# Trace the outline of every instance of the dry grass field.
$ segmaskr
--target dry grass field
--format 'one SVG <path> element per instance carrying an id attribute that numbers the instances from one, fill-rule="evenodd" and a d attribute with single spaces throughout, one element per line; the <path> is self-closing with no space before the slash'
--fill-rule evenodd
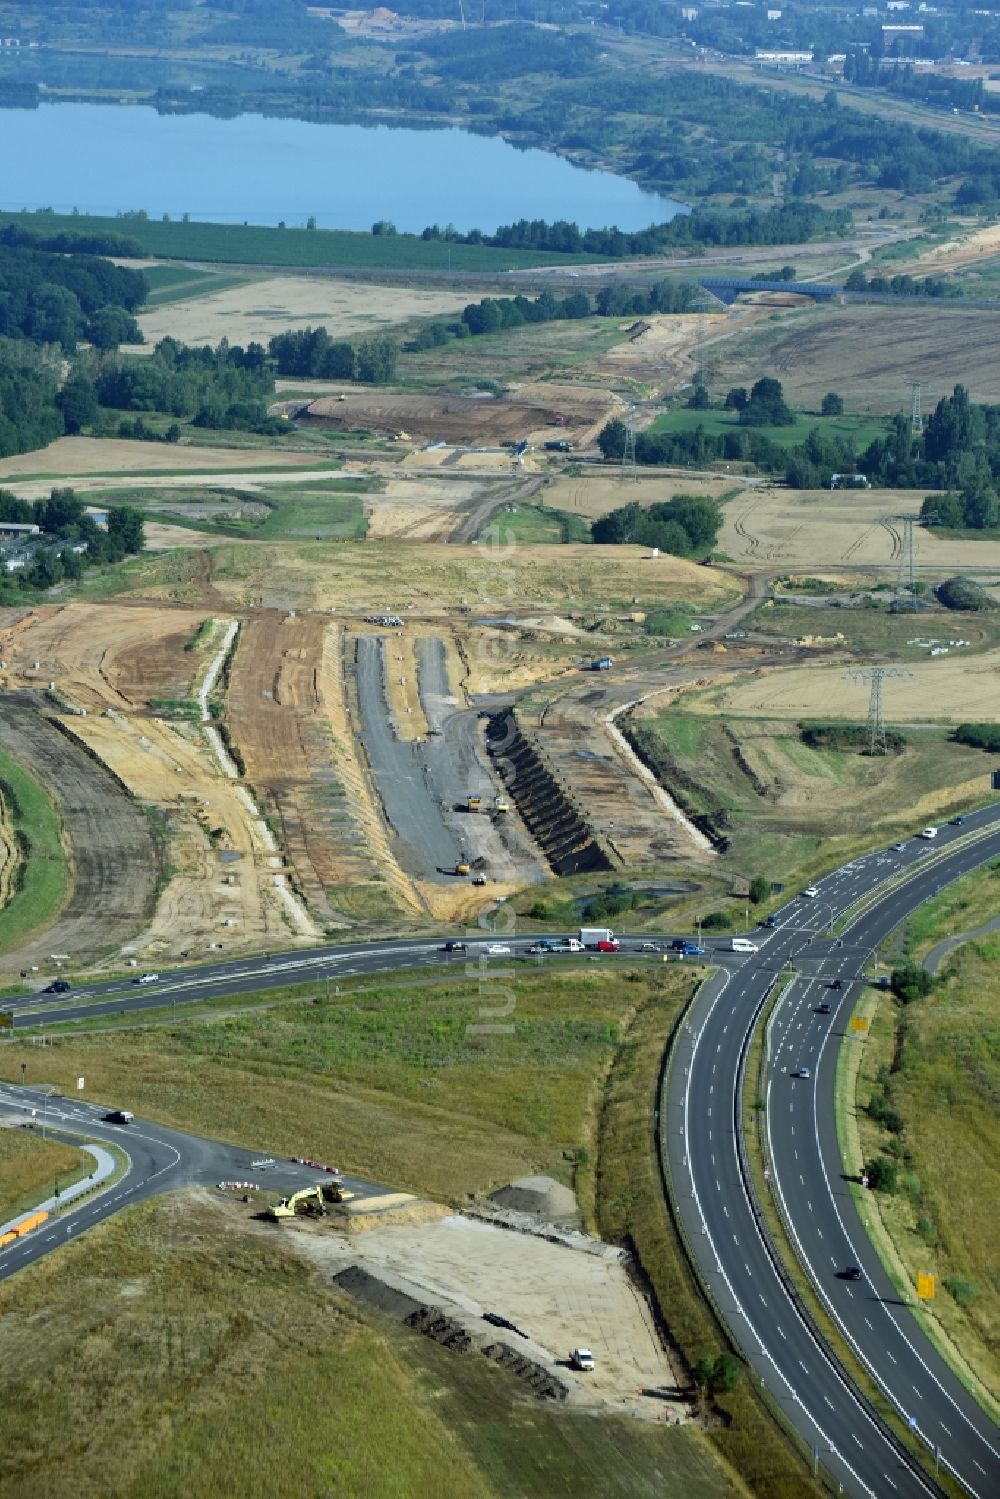
<path id="1" fill-rule="evenodd" d="M 129 588 L 138 596 L 193 602 L 206 598 L 206 589 L 235 608 L 264 607 L 357 611 L 477 614 L 541 608 L 547 612 L 580 608 L 591 614 L 625 606 L 637 596 L 646 606 L 690 602 L 711 609 L 737 597 L 738 585 L 723 573 L 666 555 L 652 561 L 643 549 L 632 547 L 490 545 L 468 546 L 432 544 L 414 548 L 399 543 L 329 546 L 283 546 L 238 543 L 214 548 L 210 554 L 182 553 L 143 559 L 128 572 Z"/>
<path id="2" fill-rule="evenodd" d="M 908 378 L 918 377 L 925 382 L 923 400 L 925 411 L 959 382 L 967 386 L 974 401 L 994 402 L 1000 399 L 1000 312 L 963 307 L 960 302 L 945 301 L 937 305 L 862 305 L 810 307 L 784 315 L 777 323 L 728 342 L 717 355 L 718 374 L 713 382 L 723 390 L 734 385 L 750 385 L 764 372 L 780 379 L 791 405 L 817 411 L 825 391 L 840 391 L 850 411 L 890 413 L 909 408 Z"/>
<path id="3" fill-rule="evenodd" d="M 328 276 L 276 275 L 217 292 L 197 295 L 188 300 L 175 300 L 140 314 L 138 319 L 147 343 L 133 352 L 143 352 L 168 335 L 188 344 L 216 344 L 223 338 L 243 346 L 254 340 L 266 346 L 270 338 L 281 332 L 323 325 L 334 339 L 374 335 L 418 317 L 452 318 L 480 294 L 452 284 L 445 289 L 385 286 L 364 281 L 340 280 Z"/>
<path id="4" fill-rule="evenodd" d="M 729 476 L 707 477 L 701 474 L 690 474 L 682 469 L 640 469 L 636 482 L 623 480 L 617 472 L 606 473 L 586 471 L 574 475 L 561 474 L 547 481 L 540 498 L 547 507 L 578 515 L 587 520 L 594 520 L 625 504 L 637 502 L 644 507 L 669 500 L 680 494 L 709 498 L 719 501 L 739 483 Z M 727 555 L 733 555 L 727 546 Z"/>

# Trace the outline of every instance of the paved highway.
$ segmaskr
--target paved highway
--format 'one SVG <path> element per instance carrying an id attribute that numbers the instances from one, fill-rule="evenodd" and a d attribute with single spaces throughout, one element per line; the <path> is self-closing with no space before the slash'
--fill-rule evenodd
<path id="1" fill-rule="evenodd" d="M 893 1406 L 969 1493 L 983 1499 L 1000 1492 L 1000 1433 L 926 1338 L 874 1254 L 843 1173 L 834 1112 L 834 1081 L 839 1044 L 864 1044 L 845 1040 L 844 1024 L 860 989 L 862 965 L 907 914 L 945 884 L 1000 854 L 1000 807 L 971 814 L 961 827 L 944 827 L 935 841 L 909 840 L 903 849 L 868 854 L 821 880 L 814 898 L 797 898 L 778 914 L 776 931 L 761 934 L 761 950 L 741 966 L 725 967 L 706 985 L 681 1036 L 661 1109 L 661 1131 L 678 1212 L 713 1297 L 757 1375 L 843 1490 L 855 1496 L 927 1495 L 935 1486 L 907 1460 L 828 1354 L 796 1298 L 765 1237 L 740 1142 L 740 1080 L 751 1032 L 776 980 L 790 962 L 799 975 L 783 994 L 769 1027 L 766 1114 L 771 1182 L 799 1256 L 829 1313 Z M 877 896 L 835 937 L 838 916 L 894 875 L 908 876 Z M 848 1265 L 861 1267 L 861 1281 L 845 1279 Z M 831 1015 L 818 1013 L 819 1003 L 830 1003 Z M 839 977 L 843 990 L 827 987 Z"/>
<path id="2" fill-rule="evenodd" d="M 43 1090 L 0 1084 L 0 1114 L 41 1124 L 64 1136 L 112 1144 L 127 1157 L 127 1169 L 111 1187 L 75 1205 L 37 1231 L 0 1251 L 0 1282 L 113 1214 L 150 1196 L 197 1185 L 216 1185 L 222 1181 L 252 1181 L 272 1192 L 289 1193 L 328 1178 L 325 1171 L 193 1135 L 139 1118 L 123 1126 L 105 1120 L 105 1107 L 47 1093 Z M 345 1175 L 344 1182 L 360 1198 L 382 1193 L 386 1189 Z"/>
<path id="3" fill-rule="evenodd" d="M 961 827 L 944 827 L 935 841 L 909 840 L 902 849 L 870 853 L 823 878 L 813 899 L 797 898 L 778 913 L 775 931 L 760 933 L 761 951 L 748 957 L 719 953 L 720 970 L 704 988 L 681 1034 L 660 1111 L 660 1123 L 677 1209 L 708 1286 L 754 1370 L 846 1493 L 857 1496 L 927 1495 L 935 1488 L 882 1426 L 828 1351 L 798 1304 L 777 1257 L 766 1241 L 740 1145 L 738 1083 L 752 1029 L 778 975 L 792 962 L 800 975 L 785 992 L 770 1027 L 771 1066 L 767 1103 L 772 1182 L 793 1239 L 824 1303 L 889 1399 L 969 1493 L 981 1499 L 1000 1491 L 1000 1436 L 902 1305 L 872 1250 L 842 1174 L 832 1101 L 836 1054 L 865 960 L 909 912 L 948 882 L 1000 854 L 1000 806 L 971 814 Z M 13 1002 L 16 1027 L 68 1021 L 225 996 L 313 979 L 330 983 L 354 975 L 453 963 L 475 977 L 483 965 L 499 974 L 510 958 L 524 955 L 530 939 L 506 939 L 495 953 L 488 935 L 446 955 L 439 943 L 420 938 L 324 948 L 294 955 L 223 963 L 140 986 L 123 979 L 85 988 L 62 1000 L 40 995 Z M 157 1150 L 137 1168 L 137 1195 L 197 1179 L 197 1151 L 188 1138 L 144 1124 Z M 229 1168 L 212 1156 L 206 1179 L 246 1173 L 246 1151 Z M 862 912 L 835 938 L 838 916 L 868 896 Z M 862 1267 L 862 1282 L 840 1278 L 848 1263 Z M 187 1142 L 182 1161 L 172 1161 L 178 1138 Z M 846 986 L 841 992 L 821 987 L 839 977 Z M 817 1014 L 821 994 L 834 1013 Z M 805 1066 L 808 1078 L 790 1075 Z"/>

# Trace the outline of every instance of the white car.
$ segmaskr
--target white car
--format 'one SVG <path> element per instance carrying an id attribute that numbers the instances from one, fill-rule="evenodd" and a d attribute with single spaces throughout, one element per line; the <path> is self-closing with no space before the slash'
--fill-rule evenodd
<path id="1" fill-rule="evenodd" d="M 589 1349 L 581 1347 L 573 1350 L 570 1355 L 570 1362 L 573 1369 L 580 1372 L 592 1372 L 595 1368 L 595 1362 L 593 1354 Z"/>
<path id="2" fill-rule="evenodd" d="M 820 892 L 817 886 L 811 886 L 804 889 L 802 892 L 803 897 L 811 899 L 817 898 Z"/>
<path id="3" fill-rule="evenodd" d="M 486 948 L 487 955 L 492 956 L 510 955 L 512 950 L 509 945 L 500 943 L 493 943 Z"/>
<path id="4" fill-rule="evenodd" d="M 791 1077 L 806 1080 L 810 1079 L 811 1074 L 809 1067 L 801 1066 L 793 1070 Z"/>
<path id="5" fill-rule="evenodd" d="M 159 973 L 145 973 L 133 979 L 134 983 L 142 985 L 150 984 L 159 981 Z"/>

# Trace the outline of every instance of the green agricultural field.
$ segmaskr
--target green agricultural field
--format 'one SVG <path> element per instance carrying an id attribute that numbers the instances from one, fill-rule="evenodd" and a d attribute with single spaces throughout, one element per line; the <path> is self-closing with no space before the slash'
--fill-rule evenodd
<path id="1" fill-rule="evenodd" d="M 449 1201 L 537 1170 L 572 1179 L 576 1155 L 591 1139 L 593 1094 L 633 1008 L 655 996 L 664 1024 L 679 1001 L 686 975 L 646 968 L 609 973 L 560 967 L 558 973 L 519 969 L 501 979 L 465 975 L 463 964 L 455 974 L 414 989 L 382 985 L 336 996 L 329 985 L 303 989 L 290 999 L 226 1018 L 185 1012 L 184 1022 L 143 1029 L 60 1035 L 43 1054 L 30 1053 L 31 1078 L 71 1092 L 79 1075 L 87 1077 L 88 1096 L 212 1136 L 240 1141 L 277 1154 L 333 1158 L 357 1174 Z M 474 1029 L 513 995 L 512 1034 L 487 1034 Z M 19 1079 L 22 1048 L 0 1049 L 0 1076 Z"/>
<path id="2" fill-rule="evenodd" d="M 783 447 L 792 447 L 803 443 L 813 429 L 818 429 L 826 439 L 848 442 L 859 453 L 886 431 L 886 424 L 870 416 L 844 414 L 839 417 L 826 417 L 802 411 L 796 412 L 794 425 L 749 429 L 740 426 L 737 412 L 718 410 L 697 410 L 681 407 L 665 413 L 656 419 L 647 430 L 654 433 L 661 432 L 671 433 L 695 431 L 700 425 L 709 436 L 742 431 L 759 431 L 771 441 Z"/>
<path id="3" fill-rule="evenodd" d="M 136 1499 L 220 1499 L 233 1493 L 234 1475 L 249 1499 L 288 1493 L 311 1499 L 343 1494 L 388 1499 L 459 1495 L 466 1499 L 571 1499 L 586 1491 L 613 1499 L 726 1499 L 737 1492 L 701 1431 L 605 1416 L 571 1416 L 525 1396 L 523 1384 L 485 1360 L 464 1356 L 368 1313 L 297 1256 L 289 1235 L 249 1229 L 236 1206 L 190 1194 L 144 1205 L 98 1227 L 0 1289 L 0 1384 L 5 1440 L 0 1449 L 0 1499 L 20 1499 L 26 1492 Z"/>
<path id="4" fill-rule="evenodd" d="M 553 264 L 575 264 L 599 258 L 425 241 L 414 235 L 399 234 L 386 236 L 350 231 L 317 230 L 128 218 L 0 212 L 0 227 L 13 222 L 36 232 L 116 233 L 138 241 L 149 257 L 283 268 L 329 268 L 414 269 L 495 272 Z"/>
<path id="5" fill-rule="evenodd" d="M 367 527 L 362 496 L 379 488 L 379 481 L 349 478 L 306 482 L 301 485 L 278 484 L 252 491 L 238 491 L 221 488 L 193 489 L 150 489 L 95 491 L 92 497 L 108 503 L 140 504 L 150 519 L 191 527 L 197 530 L 239 538 L 279 541 L 351 540 L 364 539 Z M 240 514 L 240 504 L 252 509 L 252 513 Z M 231 511 L 223 508 L 231 503 Z"/>
<path id="6" fill-rule="evenodd" d="M 250 281 L 251 277 L 200 270 L 189 267 L 163 265 L 147 267 L 143 272 L 150 288 L 146 303 L 148 309 L 176 301 L 186 301 L 202 296 L 213 294 L 246 284 Z"/>
<path id="7" fill-rule="evenodd" d="M 0 796 L 20 846 L 20 860 L 7 901 L 0 909 L 0 951 L 6 951 L 23 941 L 28 934 L 52 920 L 65 899 L 69 888 L 69 875 L 66 854 L 61 841 L 61 823 L 55 808 L 44 788 L 16 761 L 0 750 Z"/>

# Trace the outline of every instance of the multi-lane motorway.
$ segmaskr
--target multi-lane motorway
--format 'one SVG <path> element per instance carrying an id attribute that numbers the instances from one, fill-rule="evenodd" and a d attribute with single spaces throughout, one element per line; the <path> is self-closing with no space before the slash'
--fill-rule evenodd
<path id="1" fill-rule="evenodd" d="M 770 1185 L 797 1251 L 826 1309 L 885 1397 L 922 1440 L 934 1460 L 977 1499 L 1000 1493 L 1000 1433 L 923 1333 L 872 1249 L 842 1169 L 834 1112 L 834 1077 L 840 1045 L 864 1044 L 844 1037 L 866 961 L 906 915 L 948 882 L 1000 855 L 1000 806 L 969 814 L 962 825 L 944 827 L 934 841 L 908 840 L 903 849 L 872 852 L 826 876 L 809 899 L 797 897 L 778 913 L 774 930 L 760 932 L 757 953 L 717 953 L 718 970 L 702 989 L 679 1036 L 661 1102 L 658 1127 L 676 1210 L 707 1286 L 754 1372 L 844 1492 L 860 1498 L 930 1495 L 936 1486 L 880 1421 L 829 1350 L 796 1295 L 768 1235 L 742 1148 L 740 1083 L 752 1030 L 779 977 L 794 970 L 768 1026 L 767 1132 Z M 88 1019 L 312 981 L 332 984 L 354 975 L 451 964 L 477 975 L 513 976 L 509 960 L 524 958 L 531 940 L 486 936 L 448 955 L 438 942 L 419 938 L 322 948 L 296 954 L 221 963 L 142 985 L 123 979 L 89 986 L 63 998 L 39 995 L 13 1001 L 16 1028 Z M 72 1214 L 81 1227 L 138 1197 L 175 1186 L 249 1174 L 251 1155 L 146 1123 L 129 1128 L 132 1180 Z M 67 1101 L 67 1121 L 102 1139 L 97 1112 Z M 23 1248 L 27 1259 L 53 1246 L 56 1231 Z M 0 1107 L 21 1091 L 2 1087 Z M 20 1266 L 7 1253 L 0 1275 Z M 846 1279 L 847 1266 L 860 1267 L 861 1280 Z"/>
<path id="2" fill-rule="evenodd" d="M 768 1029 L 767 1126 L 769 1185 L 781 1207 L 793 1243 L 826 1309 L 898 1414 L 916 1431 L 938 1463 L 979 1499 L 1000 1493 L 1000 1433 L 923 1333 L 872 1249 L 843 1171 L 834 1113 L 834 1079 L 839 1046 L 864 1044 L 844 1035 L 866 961 L 906 915 L 945 884 L 1000 854 L 1000 808 L 971 814 L 961 827 L 946 827 L 934 841 L 910 840 L 901 852 L 884 850 L 859 859 L 821 880 L 815 898 L 796 898 L 778 915 L 776 928 L 741 968 L 722 968 L 704 988 L 680 1036 L 661 1108 L 660 1129 L 678 1214 L 712 1296 L 758 1377 L 844 1491 L 856 1496 L 927 1495 L 934 1488 L 877 1421 L 830 1355 L 800 1305 L 766 1236 L 740 1140 L 740 1081 L 751 1031 L 777 980 L 792 964 L 797 975 L 784 991 Z M 836 918 L 860 901 L 863 910 L 841 930 Z M 848 1266 L 861 1268 L 861 1280 L 847 1279 Z M 866 901 L 888 879 L 888 889 Z"/>

